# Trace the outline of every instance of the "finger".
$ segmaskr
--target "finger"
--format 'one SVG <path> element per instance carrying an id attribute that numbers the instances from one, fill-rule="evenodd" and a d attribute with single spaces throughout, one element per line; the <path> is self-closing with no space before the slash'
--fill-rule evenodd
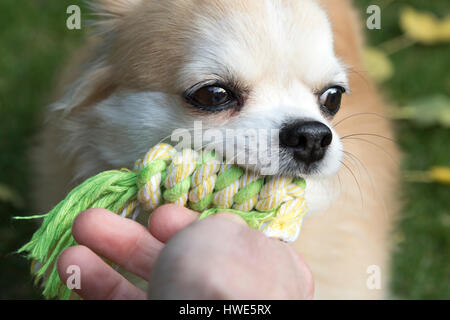
<path id="1" fill-rule="evenodd" d="M 84 299 L 91 300 L 141 300 L 146 299 L 146 294 L 141 290 L 135 287 L 122 276 L 108 265 L 99 257 L 87 247 L 81 246 L 77 246 L 66 249 L 59 257 L 57 264 L 59 276 L 62 282 L 66 284 L 73 273 L 67 272 L 69 266 L 79 266 L 80 274 L 79 288 L 73 290 Z"/>
<path id="2" fill-rule="evenodd" d="M 215 215 L 215 217 L 229 220 L 230 221 L 243 225 L 248 225 L 242 217 L 237 214 L 236 214 L 229 212 L 220 212 Z"/>
<path id="3" fill-rule="evenodd" d="M 92 209 L 80 214 L 73 223 L 72 232 L 75 239 L 79 244 L 88 247 L 98 254 L 119 265 L 129 271 L 147 280 L 150 274 L 153 265 L 163 247 L 162 243 L 151 235 L 146 228 L 134 221 L 129 219 L 123 218 L 113 213 L 103 209 Z"/>
<path id="4" fill-rule="evenodd" d="M 150 218 L 149 223 L 149 228 L 150 232 L 155 238 L 164 243 L 168 241 L 171 237 L 184 228 L 190 224 L 198 219 L 199 213 L 196 212 L 183 207 L 171 204 L 170 204 L 159 207 L 155 210 Z"/>

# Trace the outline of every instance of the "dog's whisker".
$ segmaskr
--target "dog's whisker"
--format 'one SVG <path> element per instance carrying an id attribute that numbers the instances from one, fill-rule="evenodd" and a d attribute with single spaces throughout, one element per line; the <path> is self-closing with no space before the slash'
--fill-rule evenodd
<path id="1" fill-rule="evenodd" d="M 338 193 L 339 195 L 342 194 L 342 182 L 340 176 L 340 172 L 338 171 L 335 175 L 333 179 L 333 186 L 335 185 L 336 181 L 337 180 L 339 184 L 339 191 Z"/>
<path id="2" fill-rule="evenodd" d="M 391 142 L 396 143 L 394 139 L 377 134 L 373 133 L 357 133 L 353 134 L 347 135 L 341 138 L 342 140 L 345 139 L 353 137 L 362 136 L 369 136 L 376 137 L 387 140 Z"/>
<path id="3" fill-rule="evenodd" d="M 357 168 L 359 177 L 361 179 L 363 179 L 362 173 L 361 172 L 360 167 L 357 162 L 356 162 L 352 156 L 352 154 L 346 151 L 342 150 L 342 151 L 344 154 L 344 159 L 347 159 Z M 364 203 L 362 203 L 362 209 L 364 209 Z M 360 192 L 362 192 L 362 188 L 360 188 Z M 356 174 L 355 177 L 354 175 L 355 179 L 356 179 Z M 366 169 L 366 173 L 367 175 L 367 171 Z M 364 165 L 363 168 L 365 169 Z M 350 169 L 349 167 L 348 169 Z M 370 177 L 369 178 L 370 180 Z M 361 197 L 362 199 L 362 196 Z"/>
<path id="4" fill-rule="evenodd" d="M 360 195 L 361 205 L 361 210 L 364 211 L 364 203 L 362 190 L 359 182 L 356 177 L 354 173 L 345 162 L 340 160 L 341 164 L 350 172 L 354 179 L 358 187 Z"/>
<path id="5" fill-rule="evenodd" d="M 347 153 L 345 154 L 356 160 L 362 167 L 366 173 L 367 177 L 368 177 L 372 187 L 376 195 L 383 205 L 384 213 L 386 216 L 388 213 L 386 203 L 384 199 L 378 191 L 378 190 L 376 187 L 375 182 L 372 176 L 366 167 L 361 159 L 360 159 L 355 155 L 349 152 L 345 151 L 343 152 Z"/>
<path id="6" fill-rule="evenodd" d="M 363 178 L 361 172 L 360 168 L 359 167 L 356 162 L 352 158 L 348 158 L 348 152 L 344 151 L 343 150 L 344 155 L 344 159 L 347 159 L 351 161 L 351 163 L 355 165 L 358 171 L 359 178 L 361 179 Z"/>
<path id="7" fill-rule="evenodd" d="M 346 157 L 350 157 L 348 159 L 352 161 L 359 169 L 360 165 L 365 172 L 371 183 L 372 188 L 376 191 L 375 185 L 372 177 L 367 169 L 361 160 L 350 152 L 344 151 Z"/>
<path id="8" fill-rule="evenodd" d="M 365 112 L 363 113 L 356 113 L 348 116 L 340 120 L 335 124 L 333 124 L 334 127 L 338 127 L 337 126 L 345 121 L 355 117 L 362 116 L 373 116 L 378 117 L 382 119 L 388 120 L 390 119 L 380 114 L 371 112 Z"/>
<path id="9" fill-rule="evenodd" d="M 379 149 L 383 152 L 392 160 L 394 164 L 399 165 L 399 164 L 389 152 L 376 143 L 373 142 L 366 139 L 361 138 L 357 137 L 349 137 L 351 138 L 341 139 L 343 140 L 356 140 L 360 141 L 365 142 L 374 146 Z M 344 142 L 346 141 L 342 141 Z"/>
<path id="10" fill-rule="evenodd" d="M 339 193 L 343 192 L 342 191 L 342 182 L 339 171 L 337 174 L 337 178 L 339 182 Z"/>
<path id="11" fill-rule="evenodd" d="M 351 67 L 349 67 L 348 66 L 347 71 L 349 74 L 351 73 L 355 74 L 361 78 L 364 82 L 366 85 L 366 87 L 370 87 L 369 86 L 368 76 L 364 76 L 362 73 L 368 74 L 366 70 L 359 71 Z"/>

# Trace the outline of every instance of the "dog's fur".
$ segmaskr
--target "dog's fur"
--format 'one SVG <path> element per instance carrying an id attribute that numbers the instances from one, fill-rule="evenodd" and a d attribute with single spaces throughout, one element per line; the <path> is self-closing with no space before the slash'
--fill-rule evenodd
<path id="1" fill-rule="evenodd" d="M 386 286 L 389 273 L 390 229 L 396 207 L 393 195 L 397 173 L 397 154 L 389 122 L 383 117 L 385 109 L 371 82 L 366 76 L 361 60 L 362 41 L 358 17 L 348 0 L 321 0 L 319 5 L 311 0 L 94 0 L 94 9 L 101 16 L 96 25 L 96 33 L 91 42 L 76 59 L 64 80 L 59 100 L 49 108 L 40 146 L 33 154 L 38 168 L 35 191 L 38 210 L 47 210 L 61 200 L 69 189 L 84 179 L 105 169 L 129 167 L 151 147 L 179 128 L 192 128 L 194 120 L 201 120 L 206 124 L 220 129 L 233 128 L 279 128 L 286 121 L 305 118 L 317 120 L 333 128 L 333 142 L 317 173 L 306 174 L 308 185 L 308 200 L 317 212 L 306 219 L 299 241 L 293 245 L 310 265 L 315 278 L 317 298 L 386 298 Z M 248 97 L 241 111 L 212 114 L 201 112 L 186 104 L 181 97 L 184 91 L 200 81 L 219 78 L 234 79 L 247 89 Z M 331 83 L 349 84 L 352 94 L 344 97 L 341 110 L 333 120 L 323 115 L 318 108 L 316 92 Z M 370 290 L 366 284 L 368 266 L 380 266 L 382 281 L 382 290 Z M 285 157 L 280 160 L 281 167 L 292 160 Z M 344 164 L 338 172 L 341 160 Z"/>

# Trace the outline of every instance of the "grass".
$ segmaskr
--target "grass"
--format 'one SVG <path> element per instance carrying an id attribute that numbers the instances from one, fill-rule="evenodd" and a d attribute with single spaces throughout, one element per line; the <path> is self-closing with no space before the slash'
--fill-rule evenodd
<path id="1" fill-rule="evenodd" d="M 417 299 L 450 299 L 450 186 L 429 183 L 404 183 L 402 192 L 405 203 L 397 229 L 398 246 L 393 257 L 393 277 L 391 287 L 393 295 L 398 298 Z M 393 77 L 383 84 L 382 88 L 388 99 L 397 105 L 405 105 L 421 97 L 437 94 L 450 95 L 450 44 L 429 46 L 414 45 L 389 56 L 396 68 Z M 450 140 L 450 130 L 440 127 L 423 127 L 410 122 L 402 121 L 396 123 L 398 140 L 405 157 L 403 163 L 403 170 L 426 170 L 433 166 L 441 165 L 450 166 L 450 148 L 446 145 Z M 402 35 L 398 20 L 400 10 L 407 4 L 419 10 L 430 11 L 441 17 L 450 13 L 449 1 L 441 0 L 426 1 L 412 0 L 410 1 L 382 1 L 387 5 L 382 11 L 382 29 L 366 31 L 368 44 L 375 47 Z M 357 0 L 361 10 L 374 2 L 370 0 Z"/>
<path id="2" fill-rule="evenodd" d="M 27 195 L 31 178 L 26 153 L 32 142 L 31 137 L 38 129 L 38 116 L 43 107 L 50 102 L 55 77 L 63 65 L 65 60 L 81 41 L 84 31 L 70 31 L 65 26 L 66 8 L 77 1 L 60 0 L 56 1 L 36 0 L 31 1 L 1 0 L 0 5 L 1 18 L 0 26 L 0 185 L 5 185 L 14 190 L 23 198 L 24 206 L 16 205 L 0 201 L 0 254 L 2 260 L 0 278 L 0 299 L 40 298 L 39 290 L 33 289 L 27 261 L 11 253 L 32 236 L 35 225 L 11 220 L 12 216 L 29 214 Z M 394 297 L 410 299 L 450 299 L 450 186 L 429 183 L 411 183 L 403 182 L 405 205 L 395 234 L 399 242 L 393 257 L 393 277 L 391 288 Z M 394 76 L 382 85 L 382 89 L 389 100 L 397 105 L 404 105 L 420 97 L 441 93 L 450 97 L 450 44 L 434 46 L 415 45 L 389 56 L 395 67 Z M 403 170 L 425 170 L 435 165 L 450 165 L 450 148 L 446 145 L 450 140 L 450 130 L 440 127 L 422 127 L 407 121 L 398 121 L 396 124 L 400 145 L 405 154 Z M 382 30 L 367 31 L 368 44 L 377 46 L 402 34 L 398 24 L 398 13 L 402 6 L 409 5 L 421 10 L 431 11 L 440 16 L 450 13 L 448 0 L 425 1 L 421 0 L 397 1 L 384 0 L 379 2 L 382 7 Z M 362 12 L 373 0 L 356 0 Z"/>
<path id="3" fill-rule="evenodd" d="M 55 76 L 64 63 L 64 59 L 76 46 L 82 35 L 81 31 L 70 31 L 65 27 L 66 11 L 67 6 L 75 2 L 63 0 L 53 1 L 37 0 L 29 1 L 1 0 L 0 5 L 2 16 L 0 23 L 0 166 L 0 183 L 9 186 L 22 197 L 24 204 L 28 203 L 27 196 L 31 179 L 26 154 L 32 142 L 31 138 L 37 129 L 39 111 L 51 101 L 51 94 Z M 30 214 L 26 205 L 22 207 L 0 202 L 0 253 L 2 261 L 0 279 L 0 298 L 40 298 L 39 291 L 33 288 L 31 279 L 28 274 L 29 268 L 28 262 L 13 253 L 32 235 L 35 228 L 34 224 L 13 222 L 10 217 Z"/>

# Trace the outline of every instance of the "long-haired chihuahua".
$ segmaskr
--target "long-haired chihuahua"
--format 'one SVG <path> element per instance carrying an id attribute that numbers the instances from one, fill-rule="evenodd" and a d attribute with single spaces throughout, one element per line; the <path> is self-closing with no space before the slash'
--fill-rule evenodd
<path id="1" fill-rule="evenodd" d="M 38 174 L 35 190 L 36 209 L 47 210 L 65 197 L 67 191 L 82 180 L 107 169 L 129 167 L 151 147 L 181 128 L 191 131 L 199 120 L 205 129 L 212 128 L 223 132 L 233 129 L 264 129 L 276 135 L 277 145 L 259 143 L 236 151 L 250 156 L 266 148 L 279 159 L 275 174 L 286 174 L 304 177 L 308 183 L 306 198 L 313 213 L 306 218 L 301 236 L 294 246 L 311 267 L 316 282 L 316 298 L 347 299 L 386 298 L 389 277 L 390 235 L 396 204 L 394 196 L 398 156 L 390 123 L 385 116 L 385 108 L 370 79 L 366 78 L 361 58 L 362 40 L 358 16 L 348 0 L 94 0 L 89 3 L 97 16 L 90 40 L 69 68 L 58 100 L 48 108 L 45 126 L 34 156 Z M 257 161 L 248 166 L 257 171 L 262 169 Z"/>

